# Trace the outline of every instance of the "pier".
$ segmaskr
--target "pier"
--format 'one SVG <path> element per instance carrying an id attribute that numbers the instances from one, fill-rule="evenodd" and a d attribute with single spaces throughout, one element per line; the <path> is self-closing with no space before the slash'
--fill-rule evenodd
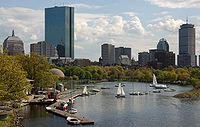
<path id="1" fill-rule="evenodd" d="M 62 103 L 60 102 L 55 102 L 55 103 L 49 106 L 50 108 L 51 106 L 51 110 L 47 110 L 52 113 L 60 116 L 65 118 L 69 117 L 73 117 L 81 121 L 79 122 L 82 124 L 94 124 L 94 121 L 93 120 L 89 120 L 85 118 L 80 117 L 73 114 L 68 113 L 64 111 L 54 108 Z M 66 102 L 67 101 L 71 98 L 73 97 L 77 97 L 83 92 L 79 91 L 78 92 L 72 93 L 70 95 L 63 98 L 59 98 L 62 100 Z"/>

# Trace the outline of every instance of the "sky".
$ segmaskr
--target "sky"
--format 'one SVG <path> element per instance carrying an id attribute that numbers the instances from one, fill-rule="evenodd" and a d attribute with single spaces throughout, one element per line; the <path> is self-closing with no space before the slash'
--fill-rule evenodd
<path id="1" fill-rule="evenodd" d="M 30 50 L 30 44 L 45 40 L 44 39 L 44 8 L 56 6 L 71 6 L 75 8 L 75 58 L 88 58 L 93 61 L 97 60 L 101 55 L 101 45 L 105 43 L 113 44 L 117 47 L 130 47 L 132 50 L 132 56 L 137 61 L 138 52 L 149 51 L 149 49 L 155 49 L 159 40 L 164 37 L 168 41 L 170 50 L 178 54 L 178 32 L 180 25 L 185 23 L 187 16 L 190 23 L 194 24 L 196 29 L 196 55 L 200 55 L 200 0 L 0 0 L 0 45 L 9 36 L 11 35 L 13 28 L 15 31 L 15 35 L 19 37 L 23 40 L 25 48 L 25 53 L 28 54 Z"/>

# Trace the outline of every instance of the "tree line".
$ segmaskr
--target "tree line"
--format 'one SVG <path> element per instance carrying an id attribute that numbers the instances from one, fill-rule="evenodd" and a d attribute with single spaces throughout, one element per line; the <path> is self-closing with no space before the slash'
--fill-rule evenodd
<path id="1" fill-rule="evenodd" d="M 142 67 L 138 69 L 132 69 L 124 68 L 121 66 L 109 66 L 105 67 L 97 66 L 86 66 L 88 67 L 72 66 L 58 67 L 54 65 L 53 64 L 52 68 L 57 68 L 61 70 L 62 70 L 66 77 L 62 80 L 79 80 L 86 79 L 90 80 L 109 81 L 126 81 L 147 82 L 152 82 L 153 76 L 155 73 L 158 83 L 168 83 L 184 85 L 192 85 L 196 88 L 200 88 L 200 69 L 198 68 L 175 68 L 171 66 L 168 67 L 161 70 L 150 68 Z"/>

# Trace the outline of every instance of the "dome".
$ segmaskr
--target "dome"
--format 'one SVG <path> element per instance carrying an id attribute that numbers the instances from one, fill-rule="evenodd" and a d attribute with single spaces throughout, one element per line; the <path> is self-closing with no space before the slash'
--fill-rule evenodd
<path id="1" fill-rule="evenodd" d="M 23 43 L 23 42 L 19 37 L 14 35 L 14 29 L 12 32 L 12 36 L 8 36 L 4 41 L 5 42 L 9 42 L 10 43 L 14 42 L 14 43 L 18 42 L 19 43 Z"/>
<path id="2" fill-rule="evenodd" d="M 163 39 L 160 39 L 157 45 L 157 50 L 160 51 L 169 51 L 169 45 L 166 39 L 162 38 Z"/>
<path id="3" fill-rule="evenodd" d="M 53 68 L 49 70 L 53 73 L 53 75 L 61 76 L 59 77 L 64 77 L 65 76 L 64 73 L 59 69 Z"/>

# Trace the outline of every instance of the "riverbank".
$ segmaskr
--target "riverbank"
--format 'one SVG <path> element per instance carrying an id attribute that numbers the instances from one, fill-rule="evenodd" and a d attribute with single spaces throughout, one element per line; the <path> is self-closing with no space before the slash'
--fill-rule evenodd
<path id="1" fill-rule="evenodd" d="M 180 98 L 196 98 L 200 97 L 200 87 L 199 89 L 195 89 L 182 93 L 176 95 L 173 97 Z"/>

